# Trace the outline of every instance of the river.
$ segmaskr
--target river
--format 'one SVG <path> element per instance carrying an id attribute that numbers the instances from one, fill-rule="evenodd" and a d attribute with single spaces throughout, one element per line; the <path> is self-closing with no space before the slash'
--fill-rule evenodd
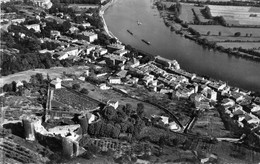
<path id="1" fill-rule="evenodd" d="M 228 55 L 224 53 L 211 51 L 202 47 L 194 42 L 172 32 L 165 25 L 160 17 L 158 10 L 153 6 L 153 0 L 115 0 L 115 3 L 110 6 L 105 12 L 104 18 L 105 18 L 108 28 L 119 40 L 136 48 L 150 53 L 154 55 L 158 55 L 170 59 L 176 59 L 180 64 L 181 68 L 189 72 L 210 77 L 228 82 L 229 85 L 238 87 L 254 91 L 260 91 L 260 63 Z M 150 46 L 141 41 L 141 38 L 151 42 Z M 125 30 L 129 29 L 134 35 L 132 36 Z M 143 23 L 138 26 L 137 21 L 138 20 Z"/>

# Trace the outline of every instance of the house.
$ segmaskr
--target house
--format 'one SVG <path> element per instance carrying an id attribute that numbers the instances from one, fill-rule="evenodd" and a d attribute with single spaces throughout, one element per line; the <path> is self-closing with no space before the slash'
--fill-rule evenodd
<path id="1" fill-rule="evenodd" d="M 89 44 L 90 45 L 86 45 L 84 48 L 83 52 L 87 55 L 88 55 L 92 52 L 91 51 L 95 50 L 95 45 Z"/>
<path id="2" fill-rule="evenodd" d="M 153 81 L 154 77 L 154 76 L 149 74 L 149 75 L 144 76 L 142 80 L 144 81 L 145 85 L 147 85 Z"/>
<path id="3" fill-rule="evenodd" d="M 50 33 L 50 37 L 53 39 L 55 39 L 61 36 L 61 33 L 59 31 L 55 30 L 51 30 Z"/>
<path id="4" fill-rule="evenodd" d="M 23 83 L 20 81 L 19 80 L 16 84 L 16 88 L 21 87 L 19 86 L 23 86 Z"/>
<path id="5" fill-rule="evenodd" d="M 120 44 L 111 44 L 107 46 L 107 48 L 109 52 L 113 52 L 119 50 L 124 50 L 125 48 L 125 46 Z"/>
<path id="6" fill-rule="evenodd" d="M 233 99 L 237 102 L 244 100 L 244 95 L 238 92 L 231 92 L 230 94 L 232 99 Z"/>
<path id="7" fill-rule="evenodd" d="M 107 86 L 106 83 L 101 83 L 99 86 L 101 90 L 107 90 L 111 88 Z"/>
<path id="8" fill-rule="evenodd" d="M 82 50 L 77 47 L 68 47 L 70 48 L 66 48 L 66 49 L 55 54 L 53 55 L 55 56 L 59 56 L 57 57 L 60 61 L 61 60 L 68 58 L 70 56 L 78 56 L 79 52 L 82 52 L 80 51 Z"/>
<path id="9" fill-rule="evenodd" d="M 221 91 L 222 90 L 226 87 L 226 83 L 220 81 L 218 82 L 212 82 L 208 84 L 208 86 L 217 91 Z"/>
<path id="10" fill-rule="evenodd" d="M 235 105 L 235 101 L 231 99 L 225 98 L 227 99 L 223 99 L 221 103 L 222 106 L 224 106 L 224 108 L 229 108 L 234 106 Z"/>
<path id="11" fill-rule="evenodd" d="M 210 109 L 211 108 L 209 100 L 205 99 L 200 100 L 202 101 L 195 101 L 195 107 L 198 109 Z"/>
<path id="12" fill-rule="evenodd" d="M 53 50 L 43 49 L 44 50 L 39 50 L 38 52 L 43 54 L 44 53 L 48 53 L 53 54 L 54 51 Z"/>
<path id="13" fill-rule="evenodd" d="M 124 70 L 125 69 L 125 65 L 122 63 L 121 62 L 118 66 L 119 71 L 120 70 Z"/>
<path id="14" fill-rule="evenodd" d="M 38 24 L 32 24 L 30 25 L 25 25 L 26 28 L 30 30 L 31 29 L 32 29 L 36 32 L 41 32 L 40 27 L 40 25 Z"/>
<path id="15" fill-rule="evenodd" d="M 260 111 L 260 105 L 252 104 L 252 107 L 251 112 L 256 112 Z"/>
<path id="16" fill-rule="evenodd" d="M 119 102 L 117 101 L 109 100 L 107 103 L 108 106 L 111 106 L 115 108 L 116 110 L 118 108 Z"/>
<path id="17" fill-rule="evenodd" d="M 105 60 L 106 58 L 106 64 L 109 65 L 113 66 L 118 65 L 122 63 L 122 64 L 126 64 L 125 63 L 127 59 L 127 58 L 123 56 L 119 56 L 114 54 L 106 54 L 107 55 L 104 55 Z"/>
<path id="18" fill-rule="evenodd" d="M 61 84 L 62 80 L 60 78 L 56 78 L 56 79 L 51 81 L 50 85 L 56 89 L 60 89 L 61 88 Z"/>
<path id="19" fill-rule="evenodd" d="M 51 8 L 53 4 L 52 4 L 51 0 L 31 0 L 31 2 L 34 2 L 32 3 L 39 7 L 41 7 L 45 9 L 50 9 Z"/>
<path id="20" fill-rule="evenodd" d="M 87 22 L 85 23 L 79 24 L 82 25 L 84 28 L 89 27 L 91 26 L 91 24 Z"/>
<path id="21" fill-rule="evenodd" d="M 172 67 L 177 70 L 181 68 L 180 67 L 177 61 L 175 60 L 171 60 L 163 58 L 160 56 L 156 56 L 155 58 L 155 62 L 157 62 L 157 63 L 169 68 Z"/>
<path id="22" fill-rule="evenodd" d="M 86 40 L 91 43 L 98 39 L 98 35 L 92 32 L 85 31 L 81 33 L 82 35 L 86 36 L 87 39 Z"/>
<path id="23" fill-rule="evenodd" d="M 114 84 L 121 84 L 121 78 L 117 76 L 111 76 L 108 78 L 109 82 L 109 83 Z"/>
<path id="24" fill-rule="evenodd" d="M 134 77 L 128 81 L 133 84 L 137 84 L 139 80 L 139 78 L 135 77 Z"/>
<path id="25" fill-rule="evenodd" d="M 69 30 L 69 31 L 71 34 L 76 33 L 80 30 L 76 27 L 72 26 Z"/>
<path id="26" fill-rule="evenodd" d="M 191 94 L 195 93 L 194 90 L 194 88 L 181 87 L 179 88 L 178 89 L 175 94 L 176 96 L 180 98 L 180 97 L 184 98 L 188 98 L 192 95 Z"/>
<path id="27" fill-rule="evenodd" d="M 160 93 L 164 94 L 171 93 L 174 91 L 172 89 L 168 89 L 162 88 L 160 91 Z"/>
<path id="28" fill-rule="evenodd" d="M 212 89 L 208 87 L 205 87 L 201 92 L 205 97 L 213 101 L 217 101 L 217 92 Z"/>
<path id="29" fill-rule="evenodd" d="M 12 19 L 11 22 L 14 23 L 18 23 L 19 24 L 25 21 L 25 18 L 15 18 L 17 19 Z"/>
<path id="30" fill-rule="evenodd" d="M 85 81 L 85 77 L 81 76 L 78 78 L 78 79 L 82 81 Z"/>
<path id="31" fill-rule="evenodd" d="M 126 76 L 128 72 L 129 71 L 123 70 L 122 70 L 116 74 L 118 76 L 122 78 L 126 77 Z"/>
<path id="32" fill-rule="evenodd" d="M 236 104 L 236 105 L 228 109 L 232 112 L 233 115 L 242 115 L 246 113 L 243 109 L 244 108 L 240 105 Z"/>
<path id="33" fill-rule="evenodd" d="M 128 53 L 128 51 L 126 50 L 119 50 L 112 52 L 117 55 L 122 56 Z"/>

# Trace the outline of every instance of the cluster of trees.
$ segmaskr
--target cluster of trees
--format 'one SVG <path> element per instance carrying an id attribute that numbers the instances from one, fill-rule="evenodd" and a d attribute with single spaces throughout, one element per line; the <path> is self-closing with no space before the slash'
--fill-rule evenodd
<path id="1" fill-rule="evenodd" d="M 200 36 L 200 33 L 194 29 L 190 27 L 189 26 L 188 30 L 191 34 L 196 36 Z"/>
<path id="2" fill-rule="evenodd" d="M 3 87 L 3 92 L 6 92 L 13 95 L 17 95 L 21 96 L 25 93 L 24 92 L 26 89 L 39 92 L 40 94 L 41 95 L 37 98 L 37 102 L 43 105 L 44 108 L 46 105 L 47 98 L 47 94 L 48 84 L 50 83 L 50 79 L 48 75 L 47 76 L 45 79 L 41 73 L 37 73 L 37 74 L 31 76 L 30 80 L 28 82 L 24 80 L 22 81 L 23 85 L 24 86 L 18 86 L 18 88 L 15 81 L 11 82 L 13 83 L 5 84 Z"/>
<path id="3" fill-rule="evenodd" d="M 251 6 L 260 7 L 260 2 L 252 1 L 201 1 L 197 2 L 199 6 L 206 5 L 206 4 L 209 5 L 216 5 L 231 6 Z M 194 3 L 194 0 L 185 0 L 185 2 L 192 3 Z"/>
<path id="4" fill-rule="evenodd" d="M 92 124 L 90 124 L 88 131 L 90 135 L 100 137 L 105 137 L 118 138 L 120 133 L 126 133 L 131 134 L 136 137 L 140 133 L 141 129 L 145 126 L 144 115 L 144 106 L 141 102 L 137 104 L 137 109 L 134 111 L 131 105 L 132 104 L 121 105 L 116 109 L 113 108 L 115 107 L 109 106 L 105 107 L 101 113 L 103 119 L 102 120 Z"/>
<path id="5" fill-rule="evenodd" d="M 71 27 L 71 24 L 69 20 L 67 20 L 60 24 L 55 20 L 51 21 L 47 21 L 46 24 L 46 26 L 45 27 L 41 29 L 41 37 L 50 37 L 50 33 L 52 30 L 56 30 L 61 32 L 61 34 L 65 34 Z"/>
<path id="6" fill-rule="evenodd" d="M 195 11 L 194 10 L 193 8 L 192 10 L 195 17 L 195 21 L 194 22 L 195 24 L 204 25 L 216 25 L 220 24 L 221 25 L 226 26 L 227 24 L 223 16 L 219 16 L 213 17 L 211 14 L 210 8 L 207 5 L 204 9 L 200 10 L 203 16 L 207 19 L 212 19 L 209 21 L 205 22 L 201 22 L 200 18 L 199 17 Z"/>
<path id="7" fill-rule="evenodd" d="M 71 4 L 101 4 L 101 0 L 59 0 L 57 1 L 56 2 L 56 3 L 60 3 Z"/>
<path id="8" fill-rule="evenodd" d="M 40 68 L 49 68 L 53 66 L 55 64 L 51 56 L 52 55 L 48 53 L 42 54 L 38 53 L 34 53 L 16 54 L 9 54 L 3 53 L 2 60 L 2 67 L 1 74 L 5 76 L 6 75 L 12 74 L 18 72 L 27 70 L 31 69 Z"/>
<path id="9" fill-rule="evenodd" d="M 174 12 L 175 16 L 178 17 L 180 16 L 182 9 L 182 7 L 180 3 L 178 1 L 177 3 L 172 5 L 167 9 L 170 11 Z"/>
<path id="10" fill-rule="evenodd" d="M 18 13 L 18 11 L 16 7 L 14 6 L 19 4 L 22 2 L 16 1 L 11 1 L 9 2 L 2 2 L 0 6 L 1 7 L 1 11 L 7 11 L 5 12 L 10 13 L 14 12 Z"/>

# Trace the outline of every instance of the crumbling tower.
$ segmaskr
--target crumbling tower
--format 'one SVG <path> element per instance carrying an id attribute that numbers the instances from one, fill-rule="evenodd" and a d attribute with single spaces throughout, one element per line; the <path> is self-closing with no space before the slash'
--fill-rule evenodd
<path id="1" fill-rule="evenodd" d="M 47 121 L 50 117 L 50 112 L 52 108 L 52 104 L 51 104 L 53 97 L 54 89 L 49 86 L 48 85 L 47 100 L 45 114 L 45 121 Z"/>
<path id="2" fill-rule="evenodd" d="M 62 152 L 65 157 L 70 158 L 74 156 L 78 156 L 79 154 L 79 143 L 77 141 L 73 141 L 70 137 L 70 136 L 68 137 L 63 137 L 62 140 Z"/>
<path id="3" fill-rule="evenodd" d="M 79 121 L 82 131 L 82 135 L 88 134 L 88 117 L 86 116 L 79 116 Z"/>
<path id="4" fill-rule="evenodd" d="M 62 137 L 62 152 L 65 157 L 70 158 L 73 156 L 73 141 L 70 139 L 66 137 Z"/>
<path id="5" fill-rule="evenodd" d="M 28 116 L 26 116 L 22 118 L 23 128 L 24 126 L 24 131 L 25 139 L 27 140 L 34 141 L 35 139 L 34 123 L 34 121 Z"/>

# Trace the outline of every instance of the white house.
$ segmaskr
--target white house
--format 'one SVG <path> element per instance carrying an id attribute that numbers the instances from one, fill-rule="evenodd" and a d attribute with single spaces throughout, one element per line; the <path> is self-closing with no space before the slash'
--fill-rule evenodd
<path id="1" fill-rule="evenodd" d="M 110 78 L 109 76 L 109 83 L 114 84 L 121 84 L 121 78 L 119 77 L 115 77 L 111 76 Z"/>
<path id="2" fill-rule="evenodd" d="M 206 98 L 207 98 L 213 101 L 217 101 L 217 92 L 212 89 L 208 87 L 205 87 L 202 91 L 202 92 Z"/>
<path id="3" fill-rule="evenodd" d="M 117 101 L 109 100 L 107 103 L 108 106 L 111 106 L 115 108 L 116 110 L 119 104 L 119 102 Z"/>
<path id="4" fill-rule="evenodd" d="M 19 80 L 16 84 L 16 88 L 20 87 L 18 86 L 23 86 L 23 83 L 20 81 Z"/>
<path id="5" fill-rule="evenodd" d="M 34 29 L 36 33 L 37 32 L 41 32 L 40 27 L 40 25 L 38 24 L 33 24 L 29 25 L 25 25 L 26 28 L 30 30 L 30 29 Z"/>
<path id="6" fill-rule="evenodd" d="M 98 39 L 98 35 L 92 32 L 85 31 L 81 33 L 83 35 L 87 37 L 87 41 L 91 43 Z"/>
<path id="7" fill-rule="evenodd" d="M 107 90 L 111 88 L 107 86 L 106 83 L 103 83 L 99 85 L 100 89 L 103 90 Z"/>
<path id="8" fill-rule="evenodd" d="M 61 60 L 68 58 L 70 56 L 78 56 L 78 55 L 81 50 L 77 47 L 70 47 L 66 49 L 57 53 L 59 57 L 57 58 L 60 60 Z"/>
<path id="9" fill-rule="evenodd" d="M 60 89 L 61 88 L 61 84 L 62 80 L 60 78 L 56 78 L 56 79 L 51 81 L 50 85 L 54 87 L 56 89 Z"/>

